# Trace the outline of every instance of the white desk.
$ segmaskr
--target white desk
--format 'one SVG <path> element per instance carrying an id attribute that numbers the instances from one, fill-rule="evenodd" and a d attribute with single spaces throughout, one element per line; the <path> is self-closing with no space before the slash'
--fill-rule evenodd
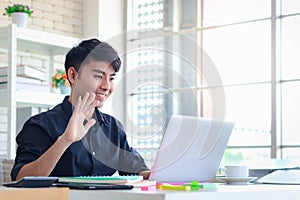
<path id="1" fill-rule="evenodd" d="M 69 189 L 67 188 L 9 188 L 1 186 L 0 187 L 0 199 L 3 200 L 15 200 L 19 199 L 26 200 L 54 200 L 68 200 L 69 198 Z"/>
<path id="2" fill-rule="evenodd" d="M 101 191 L 71 190 L 69 196 L 70 200 L 83 200 L 81 199 L 90 200 L 131 200 L 181 200 L 185 199 L 192 200 L 255 200 L 299 200 L 300 198 L 300 185 L 235 185 L 217 185 L 217 190 L 203 190 L 186 192 L 182 191 L 169 191 L 163 190 L 149 191 L 131 190 L 115 191 L 111 190 Z"/>

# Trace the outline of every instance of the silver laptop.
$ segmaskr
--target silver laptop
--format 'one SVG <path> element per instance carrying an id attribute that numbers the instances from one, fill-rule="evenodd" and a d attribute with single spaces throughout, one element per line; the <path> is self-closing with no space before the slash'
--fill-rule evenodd
<path id="1" fill-rule="evenodd" d="M 149 179 L 161 182 L 182 181 L 201 181 L 199 182 L 213 181 L 220 164 L 224 152 L 234 126 L 234 123 L 230 122 L 219 121 L 197 117 L 177 115 L 173 115 L 170 120 L 156 157 L 153 167 L 152 167 Z"/>

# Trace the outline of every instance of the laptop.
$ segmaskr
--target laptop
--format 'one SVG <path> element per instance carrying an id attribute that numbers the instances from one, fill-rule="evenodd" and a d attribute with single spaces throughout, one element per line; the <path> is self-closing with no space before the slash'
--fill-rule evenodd
<path id="1" fill-rule="evenodd" d="M 204 182 L 208 182 L 213 181 L 220 164 L 223 155 L 235 123 L 231 122 L 219 121 L 205 118 L 179 115 L 173 115 L 171 117 L 157 153 L 156 158 L 152 167 L 149 179 L 161 182 L 195 181 Z"/>

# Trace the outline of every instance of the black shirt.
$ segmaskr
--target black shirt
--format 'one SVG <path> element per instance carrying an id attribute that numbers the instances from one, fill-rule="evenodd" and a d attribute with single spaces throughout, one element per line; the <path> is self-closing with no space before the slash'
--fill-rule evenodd
<path id="1" fill-rule="evenodd" d="M 65 151 L 53 170 L 49 176 L 71 176 L 94 175 L 112 175 L 118 170 L 120 175 L 124 175 L 135 174 L 148 169 L 139 153 L 128 145 L 124 129 L 120 122 L 111 116 L 100 112 L 98 109 L 95 109 L 94 116 L 97 122 L 80 141 L 74 143 Z M 11 177 L 14 181 L 17 175 L 22 167 L 26 164 L 38 159 L 41 155 L 47 151 L 64 132 L 72 114 L 72 105 L 66 96 L 63 102 L 47 112 L 41 113 L 32 117 L 24 124 L 23 128 L 18 135 L 16 139 L 18 145 L 15 164 L 11 172 Z"/>

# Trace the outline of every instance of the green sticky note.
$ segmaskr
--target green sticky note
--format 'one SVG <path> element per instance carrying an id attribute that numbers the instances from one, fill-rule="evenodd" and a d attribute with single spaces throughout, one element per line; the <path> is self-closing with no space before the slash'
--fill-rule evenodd
<path id="1" fill-rule="evenodd" d="M 216 187 L 216 185 L 212 183 L 204 183 L 206 184 L 201 184 L 200 183 L 199 188 L 204 189 L 215 189 Z"/>

